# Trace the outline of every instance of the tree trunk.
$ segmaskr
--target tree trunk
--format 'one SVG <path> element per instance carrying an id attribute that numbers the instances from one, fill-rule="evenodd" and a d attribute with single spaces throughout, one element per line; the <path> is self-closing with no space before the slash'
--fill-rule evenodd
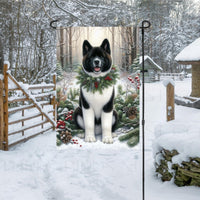
<path id="1" fill-rule="evenodd" d="M 3 49 L 3 45 L 0 37 L 0 74 L 3 74 L 3 70 L 4 60 Z"/>
<path id="2" fill-rule="evenodd" d="M 65 29 L 65 67 L 67 67 L 69 63 L 68 55 L 69 53 L 68 39 L 68 29 Z"/>
<path id="3" fill-rule="evenodd" d="M 115 39 L 114 35 L 115 37 L 115 27 L 112 27 L 112 32 L 111 30 L 112 38 L 112 59 L 115 60 L 114 47 Z"/>
<path id="4" fill-rule="evenodd" d="M 64 44 L 64 33 L 63 35 L 64 29 L 62 28 L 60 28 L 60 44 L 59 42 L 60 48 L 60 62 L 63 70 L 64 68 L 64 50 L 63 52 L 64 48 L 63 50 Z"/>
<path id="5" fill-rule="evenodd" d="M 72 69 L 72 27 L 69 27 L 69 59 L 70 69 Z"/>
<path id="6" fill-rule="evenodd" d="M 9 34 L 10 32 L 9 41 L 9 56 L 8 56 L 10 64 L 10 70 L 12 70 L 13 66 L 13 46 L 14 40 L 13 42 L 14 37 L 13 22 L 12 18 L 11 20 L 10 18 L 9 25 Z"/>
<path id="7" fill-rule="evenodd" d="M 44 53 L 43 49 L 44 51 L 43 47 L 44 37 L 44 31 L 45 30 L 41 29 L 40 36 L 40 44 L 39 48 L 38 63 L 38 67 L 40 70 L 43 66 L 42 65 L 42 56 Z"/>
<path id="8" fill-rule="evenodd" d="M 133 29 L 133 36 L 134 42 L 132 52 L 132 61 L 137 57 L 138 49 L 138 30 L 137 26 L 134 26 Z"/>
<path id="9" fill-rule="evenodd" d="M 200 97 L 200 64 L 193 64 L 192 67 L 192 92 L 190 96 L 195 97 Z"/>
<path id="10" fill-rule="evenodd" d="M 21 38 L 20 25 L 21 9 L 21 2 L 19 2 L 17 16 L 17 31 L 18 37 L 17 48 L 16 59 L 15 66 L 15 70 L 14 77 L 17 77 L 17 73 L 19 64 L 20 64 L 19 62 L 20 58 L 20 54 L 21 50 L 20 51 L 21 43 Z"/>

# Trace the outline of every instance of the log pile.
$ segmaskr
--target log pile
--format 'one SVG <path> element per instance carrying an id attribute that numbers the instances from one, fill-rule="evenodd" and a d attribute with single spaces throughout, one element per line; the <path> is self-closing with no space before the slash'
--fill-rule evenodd
<path id="1" fill-rule="evenodd" d="M 173 163 L 172 160 L 173 156 L 180 154 L 175 150 L 170 151 L 166 149 L 163 149 L 155 155 L 158 159 L 157 158 L 155 164 L 157 176 L 161 178 L 162 181 L 167 181 L 174 180 L 174 183 L 178 186 L 199 186 L 200 188 L 200 158 L 197 157 L 193 158 L 189 158 L 189 161 L 184 161 L 183 160 L 181 164 Z"/>

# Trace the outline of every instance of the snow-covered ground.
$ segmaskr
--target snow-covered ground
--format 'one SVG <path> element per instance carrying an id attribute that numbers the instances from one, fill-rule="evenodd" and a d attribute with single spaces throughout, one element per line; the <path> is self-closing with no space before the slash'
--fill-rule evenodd
<path id="1" fill-rule="evenodd" d="M 173 180 L 169 182 L 162 182 L 156 177 L 154 172 L 155 170 L 153 162 L 154 162 L 152 147 L 156 139 L 154 132 L 158 133 L 158 130 L 155 131 L 155 127 L 157 130 L 159 126 L 162 127 L 166 124 L 166 89 L 162 82 L 146 84 L 145 94 L 146 96 L 146 105 L 145 110 L 146 118 L 145 129 L 145 133 L 146 141 L 145 139 L 146 147 L 146 200 L 199 200 L 200 196 L 200 188 L 196 187 L 177 187 L 173 182 Z M 199 126 L 200 110 L 192 108 L 180 106 L 175 105 L 175 120 L 174 122 L 181 125 L 191 123 L 195 126 Z M 182 96 L 189 96 L 191 91 L 191 79 L 186 79 L 183 81 L 175 81 L 175 94 Z M 173 132 L 177 132 L 175 129 L 181 128 L 175 126 Z M 200 150 L 196 149 L 197 153 Z"/>
<path id="2" fill-rule="evenodd" d="M 0 151 L 0 199 L 5 200 L 9 199 L 16 200 L 36 200 L 108 200 L 112 199 L 119 200 L 141 200 L 141 146 L 139 145 L 131 149 L 127 147 L 125 143 L 121 143 L 115 138 L 114 144 L 104 144 L 99 141 L 93 144 L 87 143 L 77 137 L 79 144 L 71 144 L 66 146 L 56 147 L 55 132 L 49 132 L 12 148 L 9 152 Z M 173 182 L 162 182 L 155 176 L 153 163 L 154 163 L 152 148 L 152 143 L 155 139 L 154 133 L 156 126 L 161 123 L 165 123 L 166 118 L 165 107 L 165 88 L 161 82 L 145 84 L 146 104 L 145 110 L 146 118 L 145 128 L 146 160 L 146 200 L 199 200 L 200 190 L 198 187 L 184 187 L 180 188 L 174 185 Z M 176 120 L 181 123 L 192 122 L 197 124 L 200 115 L 200 111 L 196 109 L 179 106 L 175 106 L 175 113 Z M 175 82 L 175 90 L 178 95 L 189 95 L 190 91 L 190 80 L 185 79 L 184 81 Z"/>

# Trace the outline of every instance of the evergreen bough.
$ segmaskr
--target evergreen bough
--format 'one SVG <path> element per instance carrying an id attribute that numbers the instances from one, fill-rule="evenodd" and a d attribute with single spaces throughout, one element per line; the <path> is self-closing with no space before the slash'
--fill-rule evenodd
<path id="1" fill-rule="evenodd" d="M 76 78 L 78 79 L 77 84 L 79 84 L 89 92 L 90 91 L 94 93 L 96 92 L 100 92 L 101 95 L 104 88 L 105 89 L 116 84 L 117 80 L 118 78 L 119 80 L 119 74 L 116 67 L 114 65 L 111 69 L 111 70 L 109 73 L 102 77 L 94 77 L 90 76 L 86 73 L 84 71 L 82 67 L 79 67 L 77 71 L 78 75 Z"/>

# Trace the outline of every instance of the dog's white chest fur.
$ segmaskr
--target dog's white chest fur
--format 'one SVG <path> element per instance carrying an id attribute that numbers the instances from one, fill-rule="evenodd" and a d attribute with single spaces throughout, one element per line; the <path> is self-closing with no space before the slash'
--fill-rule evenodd
<path id="1" fill-rule="evenodd" d="M 90 92 L 87 92 L 87 90 L 83 88 L 82 89 L 83 94 L 86 100 L 92 108 L 94 111 L 95 115 L 97 119 L 101 117 L 102 110 L 104 106 L 110 99 L 112 95 L 113 89 L 112 85 L 111 87 L 109 87 L 103 90 L 103 92 L 101 95 L 98 91 L 94 93 Z"/>

